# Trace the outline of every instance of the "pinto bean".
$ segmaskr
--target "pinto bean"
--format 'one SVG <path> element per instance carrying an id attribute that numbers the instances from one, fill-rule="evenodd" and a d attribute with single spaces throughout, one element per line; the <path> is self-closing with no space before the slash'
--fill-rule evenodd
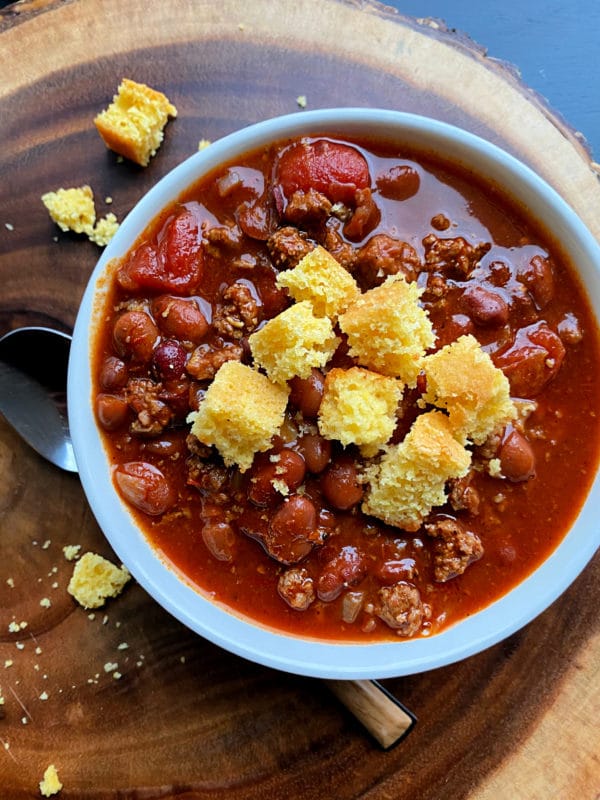
<path id="1" fill-rule="evenodd" d="M 103 389 L 107 391 L 114 391 L 125 386 L 128 379 L 128 370 L 124 362 L 120 359 L 114 356 L 109 356 L 104 359 L 101 368 L 99 378 L 100 384 Z"/>
<path id="2" fill-rule="evenodd" d="M 509 317 L 509 306 L 505 299 L 497 292 L 480 285 L 475 285 L 466 289 L 462 297 L 462 305 L 466 312 L 475 324 L 486 327 L 498 327 L 506 324 Z"/>
<path id="3" fill-rule="evenodd" d="M 394 166 L 376 178 L 376 184 L 379 191 L 383 197 L 395 200 L 405 200 L 413 196 L 418 192 L 420 185 L 420 177 L 418 171 L 411 165 L 402 164 Z"/>
<path id="4" fill-rule="evenodd" d="M 110 431 L 116 430 L 124 424 L 128 415 L 128 404 L 125 398 L 119 396 L 103 393 L 99 393 L 96 399 L 96 411 L 97 417 L 100 423 L 105 430 Z"/>
<path id="5" fill-rule="evenodd" d="M 187 299 L 166 295 L 162 295 L 154 300 L 152 304 L 152 313 L 157 324 L 163 335 L 182 341 L 189 341 L 197 345 L 204 338 L 209 329 L 209 324 L 197 303 L 194 299 Z"/>
<path id="6" fill-rule="evenodd" d="M 499 452 L 502 474 L 509 480 L 513 482 L 522 482 L 530 479 L 535 476 L 535 455 L 529 441 L 517 430 L 511 429 L 502 441 Z"/>
<path id="7" fill-rule="evenodd" d="M 142 363 L 146 363 L 150 361 L 159 338 L 158 328 L 150 316 L 145 311 L 126 311 L 116 321 L 113 328 L 113 339 L 117 352 L 121 357 Z"/>
<path id="8" fill-rule="evenodd" d="M 232 562 L 235 552 L 235 533 L 229 523 L 222 521 L 214 520 L 210 520 L 204 526 L 202 530 L 202 538 L 209 552 L 219 561 Z"/>
<path id="9" fill-rule="evenodd" d="M 273 505 L 280 496 L 276 484 L 285 484 L 289 492 L 294 492 L 303 482 L 306 471 L 305 461 L 299 453 L 288 448 L 283 448 L 277 455 L 267 458 L 257 459 L 253 466 L 248 494 L 249 499 L 256 505 L 260 507 Z"/>
<path id="10" fill-rule="evenodd" d="M 321 479 L 321 488 L 325 497 L 331 505 L 340 510 L 346 510 L 358 504 L 362 499 L 364 492 L 363 488 L 358 481 L 358 472 L 355 464 L 351 457 L 345 455 L 338 458 L 324 473 Z"/>
<path id="11" fill-rule="evenodd" d="M 365 558 L 362 552 L 353 546 L 348 545 L 341 548 L 339 552 L 325 564 L 324 568 L 317 582 L 317 597 L 326 602 L 330 602 L 338 597 L 346 586 L 354 586 L 361 582 L 367 574 L 367 567 Z"/>
<path id="12" fill-rule="evenodd" d="M 114 474 L 115 481 L 120 492 L 125 499 L 140 511 L 153 516 L 160 515 L 173 505 L 175 499 L 173 491 L 164 474 L 155 466 L 146 462 L 136 461 L 126 463 L 118 466 Z"/>
<path id="13" fill-rule="evenodd" d="M 519 330 L 512 345 L 493 357 L 495 365 L 501 369 L 509 380 L 512 394 L 519 397 L 534 397 L 558 374 L 565 354 L 565 349 L 558 335 L 543 321 L 526 327 Z"/>
<path id="14" fill-rule="evenodd" d="M 318 434 L 307 434 L 298 439 L 298 445 L 303 457 L 308 471 L 314 474 L 318 474 L 322 472 L 330 462 L 332 449 L 331 442 Z"/>
<path id="15" fill-rule="evenodd" d="M 270 555 L 283 563 L 295 563 L 305 558 L 312 549 L 316 537 L 317 519 L 316 507 L 308 497 L 298 495 L 294 495 L 284 501 L 270 521 L 268 532 L 263 542 Z"/>
<path id="16" fill-rule="evenodd" d="M 323 394 L 325 378 L 323 374 L 320 370 L 313 368 L 310 376 L 305 379 L 294 377 L 290 382 L 290 402 L 300 410 L 305 418 L 312 419 L 317 417 Z"/>

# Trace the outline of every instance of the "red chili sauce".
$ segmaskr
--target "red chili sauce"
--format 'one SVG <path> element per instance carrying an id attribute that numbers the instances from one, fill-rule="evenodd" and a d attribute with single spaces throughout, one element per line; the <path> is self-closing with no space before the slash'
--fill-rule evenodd
<path id="1" fill-rule="evenodd" d="M 375 142 L 347 142 L 318 137 L 280 143 L 250 154 L 202 179 L 153 222 L 117 266 L 95 350 L 95 403 L 102 438 L 115 471 L 115 483 L 150 542 L 187 580 L 233 610 L 280 630 L 324 639 L 369 641 L 431 635 L 492 603 L 529 575 L 560 543 L 584 501 L 599 460 L 599 334 L 582 287 L 550 231 L 543 231 L 498 188 L 441 158 Z M 398 272 L 424 289 L 420 302 L 433 323 L 437 349 L 470 332 L 510 381 L 511 397 L 533 402 L 527 414 L 473 449 L 473 467 L 464 478 L 448 482 L 448 503 L 434 510 L 419 531 L 409 533 L 361 513 L 360 451 L 321 437 L 316 420 L 325 374 L 316 369 L 309 380 L 292 379 L 286 419 L 269 452 L 258 454 L 248 472 L 225 466 L 218 452 L 190 436 L 189 412 L 198 408 L 220 364 L 232 358 L 253 365 L 247 336 L 292 303 L 286 290 L 276 287 L 277 273 L 293 267 L 319 243 L 353 275 L 364 293 Z M 401 441 L 413 419 L 420 388 L 404 392 L 394 442 Z M 293 548 L 294 525 L 310 544 L 298 555 Z M 343 341 L 329 366 L 350 362 Z M 501 476 L 491 477 L 488 466 L 493 458 L 501 465 Z"/>

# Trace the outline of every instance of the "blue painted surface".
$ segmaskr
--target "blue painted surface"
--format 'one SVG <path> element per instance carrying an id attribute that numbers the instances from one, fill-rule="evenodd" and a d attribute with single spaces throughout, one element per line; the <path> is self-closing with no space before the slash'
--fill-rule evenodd
<path id="1" fill-rule="evenodd" d="M 546 99 L 553 110 L 560 113 L 569 125 L 582 133 L 590 146 L 596 160 L 600 160 L 600 4 L 598 0 L 460 0 L 387 0 L 387 4 L 406 16 L 439 18 L 450 28 L 460 30 L 486 49 L 489 56 L 508 62 L 517 67 L 525 83 Z"/>

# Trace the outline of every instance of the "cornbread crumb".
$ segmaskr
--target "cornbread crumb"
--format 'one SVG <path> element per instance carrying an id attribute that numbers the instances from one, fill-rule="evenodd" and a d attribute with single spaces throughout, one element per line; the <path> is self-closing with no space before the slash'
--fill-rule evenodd
<path id="1" fill-rule="evenodd" d="M 212 142 L 209 139 L 201 138 L 198 144 L 198 151 L 201 151 L 205 149 L 210 146 Z"/>
<path id="2" fill-rule="evenodd" d="M 191 433 L 206 445 L 215 445 L 227 466 L 237 464 L 242 473 L 251 466 L 255 453 L 267 450 L 271 445 L 271 437 L 278 432 L 283 421 L 289 391 L 287 387 L 275 385 L 266 377 L 250 367 L 236 361 L 228 361 L 223 364 L 215 375 L 197 412 L 192 412 L 188 417 L 188 422 L 192 422 Z"/>
<path id="3" fill-rule="evenodd" d="M 39 699 L 43 701 L 44 701 L 48 700 L 49 696 L 47 692 L 45 691 L 44 691 L 39 695 Z"/>
<path id="4" fill-rule="evenodd" d="M 144 167 L 148 165 L 151 157 L 155 155 L 163 140 L 163 131 L 169 117 L 177 117 L 177 110 L 163 93 L 129 79 L 123 79 L 111 104 L 95 118 L 94 122 L 99 133 L 108 148 Z"/>
<path id="5" fill-rule="evenodd" d="M 14 580 L 12 577 L 10 577 L 6 579 L 6 582 L 9 587 L 9 588 L 13 589 L 15 585 Z"/>
<path id="6" fill-rule="evenodd" d="M 53 221 L 65 232 L 70 230 L 76 233 L 83 233 L 89 235 L 93 232 L 96 216 L 93 191 L 89 185 L 76 188 L 60 189 L 45 193 L 41 198 Z"/>
<path id="7" fill-rule="evenodd" d="M 374 455 L 377 450 L 389 440 L 396 426 L 396 412 L 402 393 L 402 385 L 396 379 L 380 375 L 359 367 L 353 367 L 347 370 L 336 368 L 331 369 L 326 376 L 323 395 L 319 410 L 318 423 L 319 431 L 325 438 L 338 440 L 345 446 L 352 444 L 360 445 L 364 454 Z"/>
<path id="8" fill-rule="evenodd" d="M 40 600 L 40 606 L 44 608 L 50 608 L 51 606 L 51 601 L 49 598 L 45 597 Z"/>
<path id="9" fill-rule="evenodd" d="M 296 101 L 297 105 L 301 108 L 306 108 L 307 104 L 307 99 L 306 95 L 299 95 L 296 99 Z"/>
<path id="10" fill-rule="evenodd" d="M 282 384 L 295 376 L 306 378 L 310 375 L 312 367 L 323 367 L 333 354 L 339 342 L 333 331 L 332 322 L 326 317 L 315 317 L 310 302 L 302 300 L 268 321 L 261 329 L 250 335 L 248 341 L 256 364 L 263 368 L 272 381 Z"/>
<path id="11" fill-rule="evenodd" d="M 368 466 L 363 475 L 369 485 L 362 506 L 363 511 L 376 517 L 391 525 L 415 532 L 433 507 L 443 505 L 446 500 L 445 486 L 448 479 L 462 477 L 468 472 L 472 455 L 454 437 L 447 417 L 441 411 L 431 411 L 418 416 L 403 441 L 388 448 L 379 463 Z"/>
<path id="12" fill-rule="evenodd" d="M 450 424 L 455 436 L 462 440 L 470 439 L 476 444 L 482 444 L 490 434 L 517 416 L 517 411 L 510 397 L 510 388 L 508 380 L 502 371 L 495 367 L 489 355 L 482 350 L 476 338 L 471 335 L 465 335 L 424 359 L 424 367 L 427 378 L 427 388 L 422 400 L 444 409 L 448 412 Z"/>
<path id="13" fill-rule="evenodd" d="M 54 764 L 50 764 L 45 770 L 42 781 L 40 781 L 39 786 L 42 796 L 49 797 L 60 792 L 63 786 L 59 779 L 57 770 Z"/>
<path id="14" fill-rule="evenodd" d="M 419 298 L 422 292 L 415 283 L 407 283 L 401 275 L 392 275 L 381 285 L 364 293 L 339 318 L 340 329 L 347 335 L 351 355 L 362 365 L 382 374 L 400 378 L 411 387 L 415 385 L 425 351 L 434 345 L 435 339 L 431 322 L 426 312 L 419 304 Z"/>
<path id="15" fill-rule="evenodd" d="M 320 245 L 311 251 L 292 269 L 281 272 L 277 279 L 277 285 L 288 289 L 295 301 L 310 301 L 315 316 L 320 317 L 327 316 L 334 321 L 361 293 L 354 279 L 344 267 Z"/>
<path id="16" fill-rule="evenodd" d="M 106 246 L 112 239 L 119 227 L 119 223 L 114 213 L 111 212 L 99 220 L 97 222 L 89 236 L 89 239 L 94 243 L 101 247 Z"/>
<path id="17" fill-rule="evenodd" d="M 79 557 L 79 553 L 81 549 L 81 545 L 67 545 L 62 548 L 64 556 L 67 561 L 71 561 L 75 560 Z"/>
<path id="18" fill-rule="evenodd" d="M 101 556 L 87 551 L 76 564 L 67 589 L 77 602 L 85 608 L 96 608 L 102 606 L 107 598 L 118 596 L 131 577 L 129 572 L 124 567 L 119 568 Z"/>

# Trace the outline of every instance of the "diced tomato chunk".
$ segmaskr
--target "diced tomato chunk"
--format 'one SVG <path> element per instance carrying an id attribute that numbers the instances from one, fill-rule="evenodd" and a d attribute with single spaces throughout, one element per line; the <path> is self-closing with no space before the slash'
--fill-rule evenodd
<path id="1" fill-rule="evenodd" d="M 185 292 L 194 288 L 201 278 L 202 264 L 201 240 L 198 222 L 193 213 L 184 207 L 170 219 L 159 235 L 157 243 L 146 243 L 131 253 L 119 272 L 118 279 L 123 288 L 131 291 L 143 288 L 152 290 Z"/>
<path id="2" fill-rule="evenodd" d="M 276 167 L 276 181 L 287 199 L 296 191 L 306 192 L 311 188 L 323 194 L 333 202 L 341 202 L 349 205 L 353 204 L 356 190 L 368 188 L 370 184 L 369 167 L 364 156 L 355 147 L 322 139 L 314 141 L 302 141 L 289 146 L 279 157 Z"/>

